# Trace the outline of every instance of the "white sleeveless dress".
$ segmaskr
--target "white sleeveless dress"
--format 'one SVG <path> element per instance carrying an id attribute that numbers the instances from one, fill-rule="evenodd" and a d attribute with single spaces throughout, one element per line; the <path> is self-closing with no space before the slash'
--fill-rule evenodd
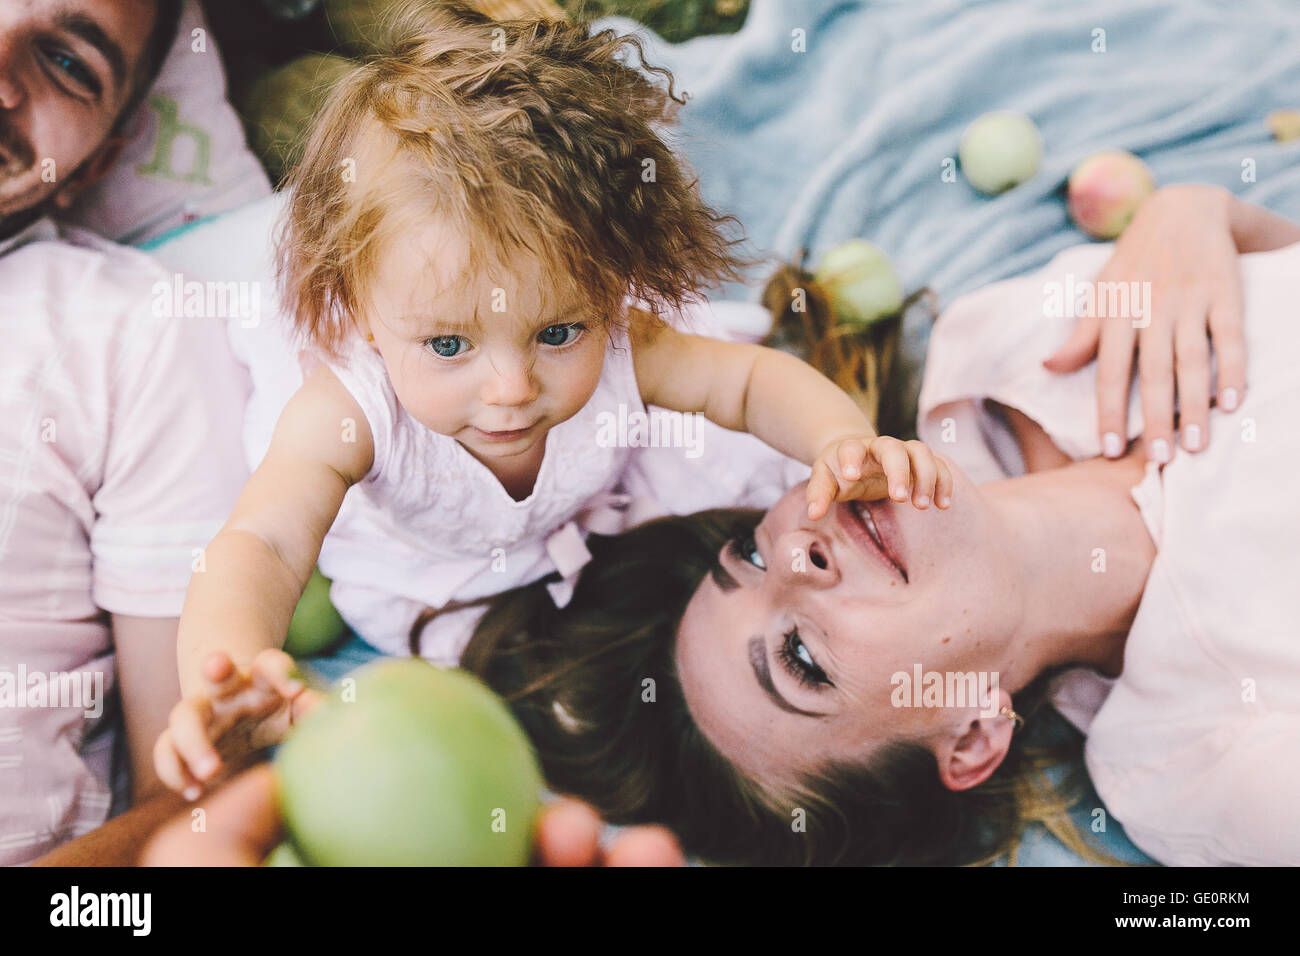
<path id="1" fill-rule="evenodd" d="M 323 544 L 318 567 L 332 581 L 331 598 L 345 620 L 362 639 L 385 654 L 407 655 L 411 625 L 423 609 L 493 595 L 560 571 L 566 578 L 549 586 L 558 604 L 566 602 L 586 553 L 582 542 L 588 532 L 613 533 L 655 515 L 731 506 L 767 507 L 810 473 L 808 467 L 776 452 L 749 434 L 728 431 L 699 419 L 699 456 L 690 458 L 681 447 L 624 447 L 599 438 L 601 427 L 648 411 L 640 396 L 626 332 L 612 332 L 596 392 L 579 412 L 547 433 L 545 455 L 531 495 L 515 502 L 492 473 L 454 439 L 429 430 L 399 406 L 380 356 L 357 340 L 343 361 L 329 364 L 362 408 L 374 437 L 374 465 L 364 479 L 348 491 L 339 514 Z M 278 415 L 317 359 L 298 348 L 282 317 L 248 329 L 234 321 L 229 326 L 235 353 L 249 368 L 254 388 L 245 419 L 245 449 L 251 469 L 265 456 Z M 476 607 L 439 615 L 422 631 L 420 654 L 445 666 L 456 664 L 483 609 Z M 669 319 L 684 331 L 728 337 L 705 301 Z"/>

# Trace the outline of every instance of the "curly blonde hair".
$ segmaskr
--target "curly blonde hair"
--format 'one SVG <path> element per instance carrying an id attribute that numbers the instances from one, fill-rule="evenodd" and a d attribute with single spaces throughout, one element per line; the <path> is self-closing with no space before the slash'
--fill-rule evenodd
<path id="1" fill-rule="evenodd" d="M 547 303 L 580 301 L 599 326 L 622 316 L 625 296 L 640 300 L 650 311 L 636 311 L 639 321 L 662 322 L 662 316 L 706 289 L 743 278 L 742 271 L 760 261 L 735 252 L 743 238 L 727 238 L 723 226 L 737 221 L 706 206 L 686 164 L 666 146 L 654 126 L 670 121 L 681 103 L 668 70 L 645 65 L 639 39 L 552 18 L 494 20 L 463 4 L 425 0 L 403 5 L 391 20 L 383 49 L 338 81 L 286 185 L 292 190 L 276 249 L 283 303 L 300 335 L 329 354 L 339 355 L 352 326 L 349 318 L 364 309 L 382 257 L 407 227 L 438 220 L 456 230 L 468 246 L 474 275 L 506 273 L 522 253 L 537 262 Z M 633 48 L 645 71 L 623 61 Z M 651 81 L 649 72 L 665 76 L 666 89 Z"/>

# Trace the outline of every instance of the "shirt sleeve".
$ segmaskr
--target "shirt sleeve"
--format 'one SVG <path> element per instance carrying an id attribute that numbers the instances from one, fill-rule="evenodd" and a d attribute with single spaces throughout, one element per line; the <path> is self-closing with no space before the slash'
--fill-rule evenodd
<path id="1" fill-rule="evenodd" d="M 1153 792 L 1159 795 L 1161 807 L 1128 820 L 1115 811 L 1134 843 L 1165 865 L 1215 866 L 1232 865 L 1295 865 L 1300 862 L 1300 829 L 1296 825 L 1296 807 L 1300 805 L 1300 773 L 1294 759 L 1300 747 L 1300 715 L 1276 713 L 1249 720 L 1241 731 L 1225 727 L 1202 743 L 1203 762 L 1198 768 L 1178 767 L 1145 784 L 1144 804 L 1151 805 Z M 1205 751 L 1219 750 L 1217 758 Z"/>
<path id="2" fill-rule="evenodd" d="M 115 613 L 163 617 L 179 615 L 191 572 L 201 565 L 201 551 L 225 522 L 248 476 L 240 438 L 248 391 L 248 375 L 231 354 L 223 319 L 209 318 L 155 319 L 144 310 L 119 331 L 114 365 L 106 385 L 109 414 L 102 482 L 92 497 L 95 515 L 90 541 L 93 565 L 93 599 L 98 607 Z"/>

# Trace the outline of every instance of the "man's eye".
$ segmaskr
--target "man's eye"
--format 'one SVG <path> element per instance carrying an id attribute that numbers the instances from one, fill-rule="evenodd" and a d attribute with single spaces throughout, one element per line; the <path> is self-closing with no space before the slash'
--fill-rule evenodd
<path id="1" fill-rule="evenodd" d="M 728 542 L 728 550 L 732 556 L 739 560 L 745 561 L 762 570 L 766 570 L 766 565 L 757 549 L 755 537 L 751 535 L 737 537 Z"/>
<path id="2" fill-rule="evenodd" d="M 549 326 L 541 331 L 538 336 L 538 340 L 543 344 L 551 346 L 562 346 L 571 344 L 580 337 L 586 327 L 580 323 L 570 323 L 572 324 L 555 325 Z"/>
<path id="3" fill-rule="evenodd" d="M 46 55 L 52 65 L 67 75 L 80 86 L 98 95 L 100 91 L 100 85 L 94 73 L 81 61 L 71 54 L 59 49 L 47 50 Z"/>
<path id="4" fill-rule="evenodd" d="M 432 337 L 425 340 L 424 346 L 440 357 L 451 358 L 461 354 L 469 344 L 463 337 L 454 335 Z"/>

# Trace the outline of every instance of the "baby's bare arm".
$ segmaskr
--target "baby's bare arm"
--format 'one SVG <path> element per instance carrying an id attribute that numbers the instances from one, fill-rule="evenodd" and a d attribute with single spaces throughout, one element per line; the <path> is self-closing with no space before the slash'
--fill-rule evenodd
<path id="1" fill-rule="evenodd" d="M 682 333 L 668 326 L 647 331 L 634 325 L 632 339 L 636 375 L 644 402 L 683 412 L 698 412 L 725 429 L 749 432 L 787 456 L 811 465 L 834 440 L 851 436 L 875 436 L 870 422 L 846 393 L 806 362 L 774 349 Z"/>
<path id="2" fill-rule="evenodd" d="M 315 564 L 325 536 L 336 517 L 347 489 L 369 472 L 373 459 L 373 440 L 362 410 L 332 372 L 320 366 L 288 402 L 276 426 L 267 455 L 248 481 L 229 519 L 205 551 L 203 568 L 191 578 L 178 630 L 178 665 L 183 697 L 194 695 L 204 686 L 201 664 L 214 651 L 225 651 L 239 668 L 246 668 L 261 650 L 282 647 L 292 614 Z"/>

